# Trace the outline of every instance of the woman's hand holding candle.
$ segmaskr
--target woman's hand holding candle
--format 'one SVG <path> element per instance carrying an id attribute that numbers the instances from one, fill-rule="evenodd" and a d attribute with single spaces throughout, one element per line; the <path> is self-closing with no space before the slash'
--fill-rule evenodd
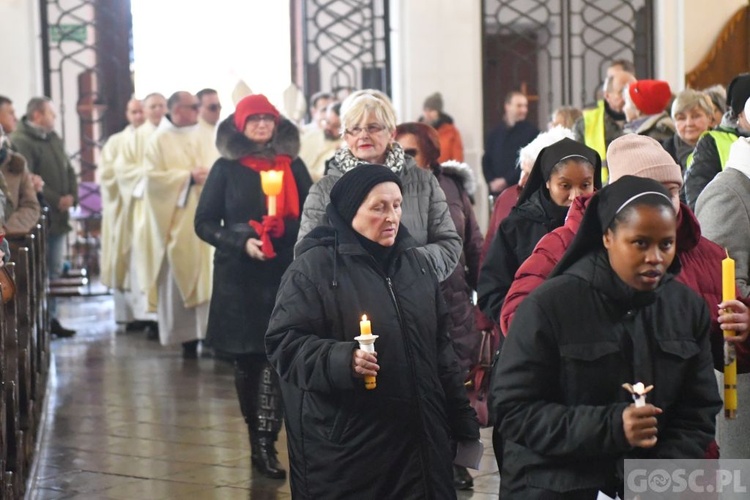
<path id="1" fill-rule="evenodd" d="M 369 353 L 357 348 L 352 355 L 352 369 L 355 378 L 363 378 L 367 376 L 376 376 L 380 366 L 377 363 L 377 353 Z"/>
<path id="2" fill-rule="evenodd" d="M 631 404 L 623 410 L 622 418 L 624 434 L 629 444 L 634 447 L 647 448 L 653 447 L 657 441 L 657 420 L 656 416 L 662 413 L 661 409 L 651 404 L 647 404 L 642 407 L 636 407 L 635 404 Z"/>
<path id="3" fill-rule="evenodd" d="M 733 343 L 740 343 L 746 341 L 750 332 L 750 313 L 748 307 L 742 302 L 738 300 L 725 300 L 718 305 L 719 311 L 718 321 L 723 331 L 737 333 L 733 336 L 725 336 L 725 341 Z"/>

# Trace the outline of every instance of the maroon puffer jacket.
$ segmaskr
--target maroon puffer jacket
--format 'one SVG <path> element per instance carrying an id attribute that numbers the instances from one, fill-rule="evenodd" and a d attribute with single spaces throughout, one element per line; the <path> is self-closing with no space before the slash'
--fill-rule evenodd
<path id="1" fill-rule="evenodd" d="M 722 300 L 722 285 L 721 262 L 725 257 L 724 251 L 716 244 L 701 236 L 700 225 L 692 212 L 686 204 L 682 203 L 678 219 L 677 242 L 677 253 L 683 268 L 676 279 L 689 287 L 701 296 L 707 303 L 711 318 L 711 341 L 716 369 L 723 368 L 723 334 L 718 322 L 718 305 Z M 501 329 L 506 335 L 516 309 L 527 295 L 545 280 L 571 243 L 580 225 L 587 204 L 592 195 L 584 195 L 576 198 L 569 210 L 565 225 L 549 233 L 538 242 L 532 254 L 519 268 L 507 295 L 500 316 Z M 737 346 L 738 373 L 750 373 L 750 341 Z M 736 297 L 742 297 L 738 289 Z M 741 299 L 747 305 L 749 300 Z"/>
<path id="2" fill-rule="evenodd" d="M 471 203 L 464 185 L 467 173 L 462 167 L 443 166 L 437 176 L 438 181 L 445 194 L 451 217 L 463 242 L 463 250 L 458 264 L 452 274 L 441 283 L 441 290 L 448 307 L 452 322 L 450 334 L 461 368 L 467 371 L 477 361 L 481 338 L 480 332 L 475 323 L 475 307 L 472 303 L 472 295 L 476 287 L 479 270 L 479 262 L 483 239 Z"/>

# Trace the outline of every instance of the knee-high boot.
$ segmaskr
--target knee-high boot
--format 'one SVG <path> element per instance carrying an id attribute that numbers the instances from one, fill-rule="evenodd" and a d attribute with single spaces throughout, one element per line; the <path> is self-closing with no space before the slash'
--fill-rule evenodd
<path id="1" fill-rule="evenodd" d="M 257 413 L 255 421 L 255 432 L 251 431 L 252 461 L 257 470 L 267 477 L 277 479 L 282 479 L 286 478 L 286 472 L 278 461 L 275 445 L 281 426 L 283 418 L 283 407 L 277 374 L 270 365 L 266 362 L 260 372 L 258 387 L 257 398 L 255 405 Z"/>

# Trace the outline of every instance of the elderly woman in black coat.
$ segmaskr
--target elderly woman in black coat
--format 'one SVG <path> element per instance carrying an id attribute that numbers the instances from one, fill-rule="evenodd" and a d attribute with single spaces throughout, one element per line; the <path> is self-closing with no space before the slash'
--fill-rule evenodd
<path id="1" fill-rule="evenodd" d="M 235 381 L 241 409 L 249 430 L 253 465 L 260 473 L 270 478 L 283 479 L 286 474 L 278 462 L 274 446 L 281 424 L 283 413 L 277 378 L 266 358 L 263 340 L 281 277 L 293 258 L 293 249 L 298 232 L 301 209 L 312 182 L 303 162 L 297 158 L 299 147 L 299 134 L 295 125 L 281 117 L 275 107 L 262 95 L 250 95 L 238 103 L 235 113 L 220 124 L 217 133 L 217 147 L 222 156 L 213 166 L 205 184 L 196 213 L 195 230 L 199 237 L 215 247 L 213 293 L 210 306 L 207 341 L 217 351 L 235 356 Z M 276 197 L 276 214 L 268 215 L 267 198 L 262 189 L 261 173 L 268 170 L 279 170 L 283 172 L 281 193 Z"/>
<path id="2" fill-rule="evenodd" d="M 332 189 L 326 213 L 330 224 L 316 227 L 297 245 L 297 258 L 284 275 L 266 337 L 268 358 L 279 373 L 286 411 L 286 428 L 290 455 L 292 495 L 297 499 L 357 498 L 454 498 L 451 441 L 469 441 L 479 439 L 478 423 L 466 395 L 463 380 L 447 329 L 448 318 L 434 269 L 401 223 L 401 178 L 386 167 L 369 164 L 345 173 Z M 361 315 L 367 314 L 377 339 L 374 354 L 358 348 Z M 376 388 L 367 391 L 362 378 L 376 376 Z"/>
<path id="3" fill-rule="evenodd" d="M 548 280 L 532 292 L 518 308 L 493 374 L 492 389 L 498 417 L 495 429 L 505 441 L 501 474 L 502 498 L 595 500 L 599 491 L 623 498 L 623 459 L 701 459 L 715 434 L 715 416 L 721 407 L 709 344 L 710 314 L 702 298 L 674 278 L 681 268 L 675 250 L 677 222 L 669 192 L 657 181 L 627 175 L 597 193 L 590 201 L 577 235 Z M 645 405 L 633 404 L 623 383 L 653 385 Z"/>

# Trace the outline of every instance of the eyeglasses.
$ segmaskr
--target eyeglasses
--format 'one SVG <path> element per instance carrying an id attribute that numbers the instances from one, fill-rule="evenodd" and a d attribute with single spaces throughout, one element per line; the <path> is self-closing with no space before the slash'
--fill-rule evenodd
<path id="1" fill-rule="evenodd" d="M 351 129 L 345 130 L 345 134 L 355 137 L 360 135 L 363 130 L 369 135 L 374 135 L 385 130 L 385 127 L 379 124 L 370 124 L 363 128 L 361 127 L 355 127 Z"/>
<path id="2" fill-rule="evenodd" d="M 247 121 L 258 125 L 261 121 L 270 122 L 274 122 L 275 124 L 276 119 L 274 115 L 268 114 L 255 114 L 257 115 L 252 115 L 247 118 Z"/>
<path id="3" fill-rule="evenodd" d="M 211 104 L 207 106 L 207 109 L 212 112 L 216 112 L 221 110 L 222 108 L 223 107 L 219 104 Z"/>
<path id="4" fill-rule="evenodd" d="M 416 148 L 407 148 L 409 149 L 404 149 L 404 153 L 407 155 L 414 157 L 416 157 L 419 152 L 418 151 Z"/>

